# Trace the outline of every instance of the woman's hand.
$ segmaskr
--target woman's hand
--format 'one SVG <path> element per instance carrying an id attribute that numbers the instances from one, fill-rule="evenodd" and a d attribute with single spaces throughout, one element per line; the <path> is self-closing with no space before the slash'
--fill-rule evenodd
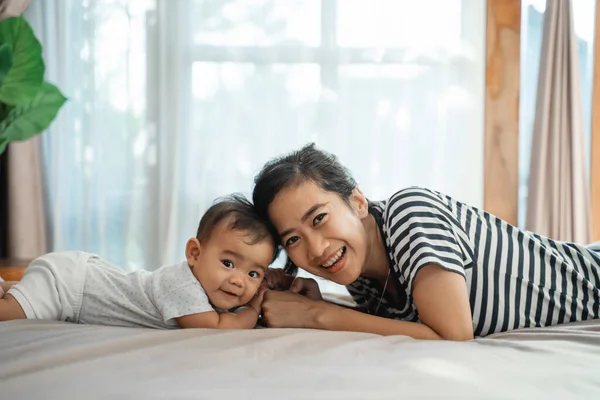
<path id="1" fill-rule="evenodd" d="M 306 278 L 297 278 L 290 282 L 284 282 L 288 275 L 284 275 L 282 270 L 273 269 L 282 273 L 276 272 L 271 274 L 270 281 L 266 278 L 268 286 L 277 290 L 266 292 L 262 303 L 263 313 L 263 317 L 268 327 L 293 327 L 314 328 L 316 324 L 317 313 L 329 304 L 322 301 L 322 296 L 318 284 L 314 279 Z M 279 289 L 287 284 L 286 289 Z M 279 291 L 289 289 L 289 291 Z"/>
<path id="2" fill-rule="evenodd" d="M 323 300 L 318 284 L 314 279 L 310 278 L 296 278 L 291 285 L 289 289 L 291 292 L 300 294 L 312 300 L 318 301 Z"/>
<path id="3" fill-rule="evenodd" d="M 282 291 L 286 290 L 303 295 L 313 300 L 322 300 L 322 296 L 317 282 L 311 278 L 294 278 L 293 276 L 287 275 L 282 271 L 284 269 L 274 268 L 266 270 L 265 278 L 261 287 L 266 287 L 272 290 L 278 290 Z"/>
<path id="4" fill-rule="evenodd" d="M 286 275 L 282 268 L 271 268 L 266 270 L 265 278 L 263 282 L 264 286 L 265 286 L 272 290 L 289 290 L 290 286 L 294 280 L 294 277 L 290 275 Z"/>
<path id="5" fill-rule="evenodd" d="M 322 313 L 338 307 L 322 301 L 313 300 L 303 295 L 289 291 L 269 291 L 264 295 L 263 308 L 263 316 L 268 327 L 279 328 L 317 328 L 317 320 Z"/>

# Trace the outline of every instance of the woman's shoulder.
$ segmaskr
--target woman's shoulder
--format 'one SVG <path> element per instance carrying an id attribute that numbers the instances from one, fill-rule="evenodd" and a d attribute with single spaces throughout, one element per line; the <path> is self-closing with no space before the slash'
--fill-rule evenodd
<path id="1" fill-rule="evenodd" d="M 432 201 L 447 201 L 449 197 L 437 191 L 430 189 L 422 187 L 416 186 L 404 188 L 396 192 L 388 199 L 388 203 L 396 201 L 405 200 L 424 199 L 428 199 Z"/>
<path id="2" fill-rule="evenodd" d="M 452 198 L 434 190 L 415 186 L 399 190 L 387 199 L 384 203 L 384 213 L 393 213 L 398 210 L 404 208 L 416 206 L 423 208 L 436 207 L 434 208 L 451 206 Z"/>
<path id="3" fill-rule="evenodd" d="M 422 222 L 429 226 L 436 221 L 447 226 L 456 224 L 460 225 L 460 213 L 466 206 L 452 198 L 437 191 L 421 187 L 410 187 L 398 191 L 382 203 L 381 214 L 380 212 L 382 225 L 395 226 L 395 227 L 409 223 Z"/>
<path id="4" fill-rule="evenodd" d="M 425 201 L 438 202 L 440 201 L 447 202 L 450 198 L 436 191 L 418 186 L 414 186 L 401 189 L 396 192 L 386 199 L 376 201 L 370 200 L 368 205 L 382 212 L 387 208 L 396 204 L 401 203 L 418 200 Z"/>

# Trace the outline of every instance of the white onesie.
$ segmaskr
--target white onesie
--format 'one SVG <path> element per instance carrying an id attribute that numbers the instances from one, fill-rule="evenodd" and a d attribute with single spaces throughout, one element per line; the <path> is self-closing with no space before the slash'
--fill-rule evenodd
<path id="1" fill-rule="evenodd" d="M 92 254 L 68 251 L 47 254 L 35 260 L 27 267 L 21 281 L 13 286 L 8 292 L 18 301 L 28 318 L 58 320 L 86 324 L 172 329 L 179 327 L 174 318 L 192 314 L 214 311 L 204 290 L 192 273 L 186 262 L 162 267 L 152 272 L 142 270 L 128 273 Z"/>

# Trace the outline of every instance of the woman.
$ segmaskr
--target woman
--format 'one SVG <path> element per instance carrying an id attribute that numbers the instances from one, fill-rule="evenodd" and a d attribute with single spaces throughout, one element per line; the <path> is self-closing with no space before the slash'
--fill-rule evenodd
<path id="1" fill-rule="evenodd" d="M 263 304 L 264 317 L 268 325 L 274 327 L 296 327 L 407 335 L 417 339 L 469 340 L 475 337 L 525 327 L 535 327 L 598 318 L 600 303 L 600 256 L 580 245 L 558 242 L 520 230 L 489 214 L 431 190 L 416 188 L 401 190 L 385 201 L 371 202 L 367 200 L 348 171 L 339 162 L 335 156 L 317 149 L 311 144 L 295 152 L 267 163 L 255 179 L 253 199 L 258 212 L 270 221 L 291 261 L 305 271 L 346 286 L 358 306 L 358 311 L 322 301 L 315 280 L 296 279 L 290 291 L 269 291 Z"/>

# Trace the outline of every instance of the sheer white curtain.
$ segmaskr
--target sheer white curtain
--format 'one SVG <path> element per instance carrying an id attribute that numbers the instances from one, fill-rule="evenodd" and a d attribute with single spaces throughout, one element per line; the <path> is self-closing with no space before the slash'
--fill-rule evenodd
<path id="1" fill-rule="evenodd" d="M 249 195 L 254 175 L 269 158 L 312 141 L 337 155 L 351 168 L 364 192 L 372 199 L 382 198 L 405 186 L 420 185 L 437 189 L 480 207 L 483 202 L 483 138 L 485 1 L 475 0 L 180 0 L 134 0 L 58 1 L 40 1 L 28 11 L 37 31 L 42 32 L 49 75 L 71 99 L 57 122 L 44 136 L 45 164 L 52 243 L 52 249 L 79 249 L 97 252 L 125 268 L 152 268 L 182 258 L 185 240 L 194 234 L 200 216 L 216 197 L 238 190 Z"/>

